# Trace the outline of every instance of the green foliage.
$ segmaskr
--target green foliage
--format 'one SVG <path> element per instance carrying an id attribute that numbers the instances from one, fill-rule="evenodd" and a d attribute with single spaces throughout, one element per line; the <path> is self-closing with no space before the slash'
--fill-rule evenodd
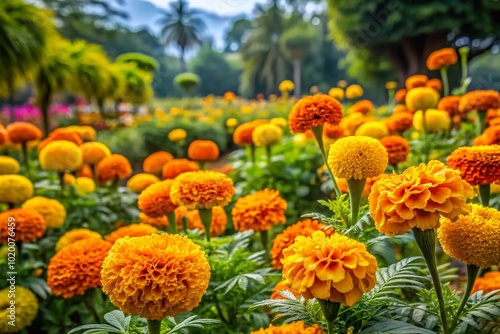
<path id="1" fill-rule="evenodd" d="M 489 327 L 494 327 L 494 323 L 497 322 L 496 326 L 498 331 L 498 319 L 500 319 L 500 290 L 493 291 L 485 294 L 481 290 L 471 295 L 468 301 L 466 307 L 459 320 L 457 329 L 457 333 L 473 333 L 474 329 L 481 333 Z"/>
<path id="2" fill-rule="evenodd" d="M 174 78 L 174 82 L 179 86 L 180 86 L 186 95 L 189 96 L 196 87 L 200 84 L 201 80 L 199 76 L 197 74 L 193 73 L 181 73 Z"/>
<path id="3" fill-rule="evenodd" d="M 302 59 L 306 55 L 310 53 L 315 45 L 320 39 L 320 33 L 312 26 L 304 22 L 301 22 L 284 31 L 280 38 L 280 42 L 283 49 L 289 54 L 292 59 Z"/>
<path id="4" fill-rule="evenodd" d="M 143 54 L 135 52 L 127 53 L 121 55 L 116 58 L 116 63 L 132 63 L 136 65 L 138 69 L 150 73 L 154 73 L 158 69 L 159 65 L 156 59 Z"/>

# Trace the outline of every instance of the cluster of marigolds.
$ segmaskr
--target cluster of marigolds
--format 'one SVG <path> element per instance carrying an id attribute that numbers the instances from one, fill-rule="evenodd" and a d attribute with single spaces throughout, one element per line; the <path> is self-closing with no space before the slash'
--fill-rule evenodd
<path id="1" fill-rule="evenodd" d="M 24 154 L 24 169 L 26 176 L 19 175 L 20 162 L 8 156 L 0 156 L 0 201 L 10 208 L 0 214 L 0 241 L 7 241 L 7 217 L 15 217 L 17 242 L 28 243 L 42 237 L 47 230 L 65 226 L 66 209 L 58 200 L 38 196 L 30 179 L 35 167 L 29 158 L 29 151 L 36 148 L 40 169 L 60 174 L 61 187 L 74 187 L 81 196 L 93 192 L 97 186 L 113 186 L 128 178 L 126 186 L 138 195 L 139 223 L 121 227 L 106 236 L 84 228 L 67 231 L 57 241 L 55 254 L 50 260 L 46 274 L 48 285 L 54 295 L 66 298 L 84 294 L 88 289 L 101 287 L 115 306 L 125 312 L 155 321 L 189 312 L 199 304 L 209 285 L 210 267 L 203 250 L 180 232 L 188 228 L 202 231 L 207 239 L 225 234 L 228 218 L 224 209 L 233 199 L 236 190 L 225 166 L 222 170 L 205 170 L 206 163 L 219 159 L 219 148 L 211 140 L 198 140 L 191 143 L 188 150 L 189 159 L 177 159 L 165 151 L 153 153 L 143 163 L 143 173 L 132 175 L 132 167 L 126 157 L 111 152 L 104 144 L 95 141 L 96 133 L 90 126 L 74 126 L 56 129 L 42 140 L 42 132 L 32 124 L 17 122 L 0 129 L 0 144 L 19 148 Z M 350 192 L 352 223 L 356 223 L 361 196 L 366 197 L 377 230 L 389 236 L 421 231 L 434 231 L 446 254 L 471 266 L 489 268 L 500 264 L 500 212 L 488 206 L 489 194 L 500 181 L 500 97 L 497 91 L 473 91 L 461 96 L 449 96 L 441 80 L 415 74 L 406 80 L 405 87 L 396 91 L 396 83 L 388 83 L 387 87 L 398 103 L 390 117 L 379 120 L 374 116 L 375 108 L 369 100 L 360 100 L 349 107 L 345 115 L 340 102 L 346 94 L 358 97 L 362 95 L 361 87 L 334 87 L 329 93 L 307 96 L 298 101 L 289 113 L 289 119 L 257 120 L 234 127 L 233 138 L 236 145 L 269 148 L 280 143 L 287 123 L 292 134 L 317 140 L 337 195 Z M 273 239 L 270 249 L 270 264 L 282 273 L 283 280 L 277 284 L 271 298 L 284 298 L 278 293 L 284 289 L 308 299 L 351 306 L 376 285 L 377 260 L 362 243 L 336 232 L 317 220 L 305 219 L 285 229 Z M 410 167 L 399 173 L 386 174 L 386 169 L 406 161 L 410 150 L 409 142 L 400 134 L 412 126 L 424 136 L 428 133 L 456 128 L 469 115 L 474 113 L 480 131 L 472 146 L 458 148 L 446 158 L 447 164 L 437 160 Z M 236 231 L 250 230 L 266 235 L 275 224 L 285 224 L 287 203 L 276 190 L 264 189 L 237 199 L 230 213 Z M 28 327 L 36 315 L 36 297 L 30 290 L 18 288 L 18 326 Z M 318 325 L 308 326 L 300 322 L 261 329 L 253 333 L 324 333 Z M 457 62 L 457 54 L 446 49 L 433 53 L 427 61 L 430 71 L 446 68 Z M 491 272 L 477 280 L 473 290 L 490 291 L 500 287 L 498 272 Z M 185 131 L 177 128 L 168 136 L 175 141 L 186 137 Z M 475 186 L 480 192 L 482 205 L 469 203 L 476 195 Z M 8 332 L 8 328 L 1 317 L 0 332 Z M 289 92 L 294 86 L 283 84 L 282 90 Z M 0 300 L 6 299 L 6 293 L 1 291 Z"/>

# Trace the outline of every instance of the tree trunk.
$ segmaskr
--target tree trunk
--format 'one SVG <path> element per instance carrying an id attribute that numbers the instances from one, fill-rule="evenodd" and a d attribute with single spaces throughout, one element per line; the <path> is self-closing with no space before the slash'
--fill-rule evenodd
<path id="1" fill-rule="evenodd" d="M 295 87 L 294 92 L 294 96 L 297 100 L 300 98 L 301 94 L 301 60 L 300 58 L 297 58 L 293 59 L 293 71 L 294 85 Z"/>
<path id="2" fill-rule="evenodd" d="M 10 113 L 10 123 L 14 123 L 16 120 L 15 112 L 14 107 L 14 99 L 12 94 L 9 94 L 7 100 L 6 99 L 6 104 L 8 105 Z"/>
<path id="3" fill-rule="evenodd" d="M 183 47 L 181 47 L 180 62 L 180 72 L 183 73 L 187 72 L 187 68 L 185 60 L 185 48 Z"/>
<path id="4" fill-rule="evenodd" d="M 46 90 L 43 93 L 39 91 L 38 99 L 38 103 L 40 107 L 42 114 L 43 122 L 43 126 L 45 137 L 46 135 L 47 137 L 50 132 L 49 115 L 49 109 L 51 101 L 51 95 L 52 93 L 50 88 L 46 86 Z"/>

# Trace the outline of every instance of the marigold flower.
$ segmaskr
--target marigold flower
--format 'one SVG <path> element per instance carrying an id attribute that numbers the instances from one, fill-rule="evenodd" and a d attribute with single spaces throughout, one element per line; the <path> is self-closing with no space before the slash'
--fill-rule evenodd
<path id="1" fill-rule="evenodd" d="M 391 131 L 401 133 L 411 128 L 413 124 L 413 114 L 409 112 L 397 112 L 399 113 L 395 113 L 386 119 L 385 122 L 386 125 L 390 132 Z"/>
<path id="2" fill-rule="evenodd" d="M 382 138 L 388 135 L 389 131 L 387 127 L 384 122 L 380 121 L 370 121 L 360 125 L 357 129 L 355 133 L 356 136 L 366 136 L 378 139 Z"/>
<path id="3" fill-rule="evenodd" d="M 280 292 L 287 291 L 288 291 L 294 295 L 297 299 L 300 297 L 300 294 L 295 290 L 287 286 L 284 280 L 283 279 L 277 283 L 273 289 L 273 293 L 271 294 L 270 299 L 275 299 L 273 300 L 279 299 L 283 299 L 281 300 L 287 299 L 281 295 Z M 280 265 L 281 267 L 281 262 Z"/>
<path id="4" fill-rule="evenodd" d="M 287 126 L 288 122 L 287 119 L 286 119 L 282 117 L 275 117 L 270 120 L 270 123 L 277 126 L 281 129 L 283 129 Z"/>
<path id="5" fill-rule="evenodd" d="M 253 331 L 249 334 L 324 334 L 325 332 L 316 324 L 312 325 L 311 327 L 307 327 L 303 321 L 299 321 L 292 323 L 284 324 L 280 326 L 275 326 L 271 324 L 266 329 L 262 328 L 256 331 Z"/>
<path id="6" fill-rule="evenodd" d="M 63 225 L 65 221 L 66 217 L 66 210 L 63 204 L 57 200 L 44 197 L 40 196 L 37 196 L 30 199 L 23 203 L 22 208 L 28 210 L 32 210 L 37 212 L 43 216 L 45 222 L 46 228 L 57 228 Z"/>
<path id="7" fill-rule="evenodd" d="M 419 87 L 411 90 L 407 92 L 406 99 L 406 105 L 408 109 L 412 111 L 425 110 L 435 108 L 438 102 L 439 98 L 439 94 L 434 89 L 427 87 Z"/>
<path id="8" fill-rule="evenodd" d="M 27 122 L 15 122 L 8 125 L 6 129 L 8 137 L 11 142 L 16 144 L 19 143 L 25 143 L 41 139 L 42 135 L 42 131 L 39 128 L 32 124 Z"/>
<path id="9" fill-rule="evenodd" d="M 375 182 L 382 178 L 388 177 L 389 175 L 385 173 L 383 173 L 377 176 L 367 178 L 365 184 L 362 195 L 366 197 L 368 197 L 371 192 L 372 187 Z M 349 193 L 349 189 L 348 187 L 347 180 L 344 178 L 336 178 L 337 182 L 337 184 L 341 193 L 345 194 Z"/>
<path id="10" fill-rule="evenodd" d="M 78 132 L 75 131 L 70 129 L 64 128 L 58 128 L 50 133 L 49 136 L 53 141 L 56 141 L 63 140 L 71 142 L 79 146 L 82 144 L 83 140 Z"/>
<path id="11" fill-rule="evenodd" d="M 409 143 L 404 137 L 396 135 L 388 136 L 380 139 L 381 144 L 386 148 L 388 154 L 389 160 L 389 164 L 394 165 L 406 161 L 410 151 Z"/>
<path id="12" fill-rule="evenodd" d="M 221 206 L 216 206 L 212 208 L 212 218 L 210 228 L 210 234 L 213 238 L 224 234 L 227 224 L 227 216 L 225 211 Z M 182 226 L 182 216 L 186 217 L 188 224 L 188 229 L 197 229 L 204 233 L 204 226 L 200 216 L 198 210 L 193 210 L 189 211 L 183 207 L 180 207 L 185 209 L 183 213 L 178 217 L 178 226 Z M 176 217 L 177 215 L 177 209 L 176 211 Z"/>
<path id="13" fill-rule="evenodd" d="M 0 175 L 11 174 L 16 174 L 20 171 L 20 166 L 19 162 L 15 159 L 7 156 L 0 156 Z"/>
<path id="14" fill-rule="evenodd" d="M 75 179 L 75 186 L 79 194 L 83 194 L 83 195 L 94 192 L 96 187 L 94 180 L 87 177 L 79 177 Z"/>
<path id="15" fill-rule="evenodd" d="M 438 231 L 438 237 L 443 249 L 449 256 L 467 264 L 476 266 L 482 268 L 487 268 L 500 265 L 500 212 L 493 208 L 486 207 L 476 204 L 472 204 L 472 211 L 467 215 L 460 215 L 456 221 L 446 218 L 441 218 L 441 226 Z"/>
<path id="16" fill-rule="evenodd" d="M 0 203 L 10 203 L 14 204 L 23 202 L 33 196 L 34 190 L 32 182 L 27 178 L 21 175 L 12 175 L 9 174 L 5 175 L 0 175 Z"/>
<path id="17" fill-rule="evenodd" d="M 425 86 L 433 89 L 440 93 L 443 91 L 443 85 L 440 79 L 436 78 L 435 78 L 428 80 L 425 85 Z"/>
<path id="18" fill-rule="evenodd" d="M 126 236 L 131 237 L 137 237 L 154 234 L 158 232 L 157 228 L 147 224 L 133 224 L 121 227 L 114 231 L 104 238 L 109 242 L 115 243 L 117 240 Z"/>
<path id="19" fill-rule="evenodd" d="M 335 88 L 331 88 L 328 92 L 328 95 L 335 99 L 339 100 L 343 100 L 345 96 L 345 93 L 343 89 L 339 87 L 333 87 Z"/>
<path id="20" fill-rule="evenodd" d="M 235 93 L 231 91 L 228 91 L 223 94 L 223 99 L 229 102 L 235 99 L 236 98 L 236 94 Z"/>
<path id="21" fill-rule="evenodd" d="M 458 62 L 458 56 L 455 50 L 451 48 L 442 48 L 444 49 L 437 50 L 431 53 L 428 57 L 426 61 L 426 65 L 429 70 L 438 70 L 444 67 L 448 67 Z"/>
<path id="22" fill-rule="evenodd" d="M 437 105 L 437 109 L 446 111 L 451 116 L 449 117 L 453 119 L 454 116 L 459 114 L 460 113 L 459 109 L 459 105 L 461 98 L 460 96 L 445 96 L 440 99 Z"/>
<path id="23" fill-rule="evenodd" d="M 103 261 L 111 248 L 112 244 L 110 242 L 96 238 L 88 238 L 84 240 L 77 241 L 63 248 L 54 255 L 50 260 L 47 272 L 47 283 L 54 295 L 61 296 L 66 299 L 70 298 L 76 295 L 83 295 L 87 289 L 101 287 L 101 276 L 100 274 Z"/>
<path id="24" fill-rule="evenodd" d="M 189 159 L 196 161 L 213 161 L 218 159 L 220 154 L 219 149 L 216 143 L 210 140 L 195 140 L 189 145 L 188 150 L 188 155 Z"/>
<path id="25" fill-rule="evenodd" d="M 133 176 L 128 180 L 126 185 L 128 189 L 135 193 L 140 193 L 145 189 L 151 185 L 160 181 L 156 176 L 151 174 L 145 173 L 140 173 Z"/>
<path id="26" fill-rule="evenodd" d="M 170 131 L 168 135 L 168 139 L 173 142 L 176 142 L 184 140 L 187 136 L 187 132 L 184 129 L 178 128 Z"/>
<path id="27" fill-rule="evenodd" d="M 208 286 L 210 277 L 210 266 L 202 249 L 186 237 L 166 233 L 132 238 L 127 237 L 117 240 L 105 260 L 101 271 L 103 291 L 108 294 L 112 303 L 125 312 L 152 320 L 161 320 L 168 316 L 176 316 L 190 311 L 199 304 Z M 125 270 L 128 275 L 122 275 Z"/>
<path id="28" fill-rule="evenodd" d="M 476 293 L 474 292 L 482 290 L 484 294 L 500 289 L 500 271 L 491 271 L 493 272 L 488 272 L 482 277 L 477 277 L 475 282 L 471 293 Z"/>
<path id="29" fill-rule="evenodd" d="M 106 157 L 100 161 L 97 165 L 96 170 L 97 178 L 101 184 L 105 183 L 109 181 L 113 181 L 117 179 L 122 180 L 132 174 L 132 168 L 127 158 L 122 155 L 118 154 L 113 154 Z"/>
<path id="30" fill-rule="evenodd" d="M 153 153 L 146 158 L 143 163 L 143 169 L 145 173 L 149 173 L 155 175 L 161 174 L 163 168 L 166 163 L 174 159 L 173 155 L 168 152 L 164 151 L 159 151 Z"/>
<path id="31" fill-rule="evenodd" d="M 427 81 L 428 81 L 428 77 L 425 75 L 420 74 L 416 74 L 407 78 L 405 82 L 405 86 L 407 91 L 409 91 L 415 88 L 420 87 L 424 87 Z"/>
<path id="32" fill-rule="evenodd" d="M 237 126 L 239 122 L 238 121 L 236 118 L 231 118 L 227 119 L 226 123 L 226 127 L 229 128 L 233 128 Z"/>
<path id="33" fill-rule="evenodd" d="M 311 237 L 298 236 L 293 244 L 283 251 L 283 277 L 287 285 L 294 289 L 307 299 L 315 298 L 340 303 L 344 305 L 351 306 L 358 302 L 362 295 L 372 289 L 376 284 L 377 259 L 368 252 L 365 245 L 344 235 L 334 234 L 327 236 L 321 231 L 315 231 Z"/>
<path id="34" fill-rule="evenodd" d="M 287 202 L 279 196 L 279 191 L 275 190 L 265 189 L 239 198 L 236 202 L 234 207 L 231 213 L 234 226 L 237 231 L 243 231 L 251 229 L 256 232 L 267 231 L 277 224 L 286 222 L 285 212 L 287 207 Z"/>
<path id="35" fill-rule="evenodd" d="M 362 179 L 379 175 L 385 171 L 388 161 L 388 155 L 386 150 L 382 144 L 376 139 L 364 136 L 354 136 L 338 139 L 330 148 L 328 158 L 328 163 L 334 175 L 340 178 L 351 179 Z"/>
<path id="36" fill-rule="evenodd" d="M 345 93 L 347 99 L 355 99 L 361 97 L 364 93 L 363 89 L 360 85 L 356 84 L 354 84 L 347 87 Z"/>
<path id="37" fill-rule="evenodd" d="M 81 149 L 74 143 L 67 141 L 53 141 L 46 146 L 40 151 L 39 156 L 40 165 L 42 169 L 49 171 L 63 172 L 68 171 L 75 171 L 79 169 L 83 162 L 83 154 Z"/>
<path id="38" fill-rule="evenodd" d="M 425 113 L 426 124 L 427 128 L 427 132 L 440 132 L 448 130 L 450 128 L 451 120 L 450 116 L 446 111 L 434 109 L 428 109 Z M 423 131 L 423 111 L 419 110 L 414 114 L 413 119 L 413 125 L 416 131 Z"/>
<path id="39" fill-rule="evenodd" d="M 409 112 L 408 108 L 403 104 L 398 104 L 394 106 L 393 113 L 394 114 L 406 112 Z M 403 102 L 405 102 L 404 100 Z"/>
<path id="40" fill-rule="evenodd" d="M 78 177 L 88 178 L 93 179 L 93 172 L 92 168 L 88 165 L 84 163 L 78 171 L 77 174 Z"/>
<path id="41" fill-rule="evenodd" d="M 460 172 L 446 167 L 441 161 L 431 160 L 427 165 L 422 163 L 417 167 L 413 166 L 407 169 L 401 174 L 393 174 L 386 178 L 382 178 L 373 185 L 369 198 L 370 211 L 378 231 L 390 236 L 403 234 L 416 227 L 422 230 L 437 228 L 439 224 L 440 215 L 452 219 L 459 215 L 468 213 L 471 207 L 466 203 L 467 199 L 475 196 L 472 186 L 460 178 Z"/>
<path id="42" fill-rule="evenodd" d="M 338 125 L 335 125 L 325 124 L 323 128 L 323 136 L 327 138 L 333 139 L 337 139 L 341 138 L 345 136 L 345 129 Z"/>
<path id="43" fill-rule="evenodd" d="M 281 140 L 283 136 L 283 130 L 278 126 L 271 123 L 267 124 L 263 124 L 256 127 L 252 134 L 252 139 L 255 145 L 259 147 L 265 147 L 272 146 L 278 144 Z"/>
<path id="44" fill-rule="evenodd" d="M 407 90 L 403 88 L 397 90 L 394 97 L 396 102 L 401 103 L 405 103 L 406 96 L 407 92 Z"/>
<path id="45" fill-rule="evenodd" d="M 342 119 L 339 126 L 345 130 L 345 134 L 348 136 L 354 135 L 357 129 L 364 123 L 370 121 L 375 120 L 375 118 L 366 116 L 361 113 L 354 113 L 349 115 L 348 115 Z"/>
<path id="46" fill-rule="evenodd" d="M 366 100 L 361 100 L 355 103 L 348 109 L 347 114 L 351 114 L 354 113 L 359 112 L 365 115 L 372 113 L 375 109 L 374 105 L 373 104 L 370 100 L 364 99 Z"/>
<path id="47" fill-rule="evenodd" d="M 500 145 L 500 125 L 496 125 L 498 126 L 492 126 L 486 129 L 481 136 L 480 136 L 474 140 L 474 144 L 475 146 L 484 145 Z M 479 141 L 481 141 L 481 144 L 479 144 Z"/>
<path id="48" fill-rule="evenodd" d="M 294 90 L 295 85 L 294 84 L 291 80 L 283 80 L 279 85 L 279 90 L 283 93 L 288 93 Z"/>
<path id="49" fill-rule="evenodd" d="M 459 110 L 462 112 L 467 112 L 477 110 L 484 110 L 500 108 L 500 96 L 499 92 L 492 90 L 477 90 L 466 93 L 461 99 L 459 106 Z"/>
<path id="50" fill-rule="evenodd" d="M 55 248 L 56 252 L 60 251 L 63 248 L 77 241 L 91 239 L 97 239 L 102 240 L 102 236 L 98 233 L 84 228 L 75 229 L 68 231 L 61 236 L 56 243 Z"/>
<path id="51" fill-rule="evenodd" d="M 395 90 L 397 88 L 398 84 L 398 82 L 394 81 L 388 81 L 387 83 L 386 81 L 385 88 L 388 90 Z"/>
<path id="52" fill-rule="evenodd" d="M 7 132 L 5 128 L 1 123 L 0 125 L 0 146 L 2 146 L 9 142 L 8 136 Z"/>
<path id="53" fill-rule="evenodd" d="M 311 236 L 314 231 L 322 230 L 328 236 L 335 232 L 333 228 L 324 229 L 328 226 L 316 220 L 309 219 L 305 219 L 294 224 L 288 227 L 275 237 L 272 243 L 272 247 L 270 252 L 272 260 L 272 266 L 276 269 L 281 270 L 283 267 L 281 260 L 283 259 L 283 255 L 282 251 L 286 248 L 293 244 L 296 237 L 300 235 L 308 237 Z"/>
<path id="54" fill-rule="evenodd" d="M 175 179 L 179 175 L 183 173 L 197 171 L 199 170 L 199 165 L 195 162 L 191 161 L 187 159 L 173 159 L 164 165 L 162 170 L 162 174 L 164 179 Z"/>
<path id="55" fill-rule="evenodd" d="M 140 210 L 150 217 L 155 218 L 162 217 L 169 213 L 174 211 L 177 206 L 172 202 L 171 195 L 171 188 L 173 184 L 174 180 L 165 180 L 158 182 L 151 185 L 141 192 L 138 199 L 138 206 Z"/>
<path id="56" fill-rule="evenodd" d="M 139 215 L 139 219 L 140 223 L 145 224 L 147 224 L 157 228 L 161 230 L 168 229 L 169 225 L 169 222 L 166 216 L 162 216 L 154 218 L 149 216 L 142 212 Z"/>
<path id="57" fill-rule="evenodd" d="M 12 325 L 9 316 L 11 313 L 9 307 L 14 299 L 12 299 L 12 292 L 9 287 L 5 288 L 0 291 L 0 333 L 16 333 L 20 332 L 25 328 L 31 325 L 37 314 L 39 309 L 39 304 L 37 298 L 34 293 L 30 290 L 21 286 L 15 285 L 15 326 Z"/>
<path id="58" fill-rule="evenodd" d="M 449 167 L 460 171 L 461 177 L 472 185 L 484 185 L 500 181 L 500 145 L 492 145 L 488 146 L 461 147 L 452 152 L 447 158 L 447 160 Z"/>
<path id="59" fill-rule="evenodd" d="M 267 124 L 269 122 L 265 120 L 254 120 L 254 121 L 241 124 L 235 130 L 233 134 L 233 140 L 236 145 L 249 145 L 253 144 L 252 135 L 256 127 L 263 124 Z"/>
<path id="60" fill-rule="evenodd" d="M 333 125 L 339 125 L 343 116 L 341 104 L 333 98 L 324 94 L 318 94 L 311 96 L 307 96 L 299 100 L 293 107 L 289 115 L 289 126 L 292 133 L 302 133 L 312 129 L 314 127 L 327 123 Z"/>
<path id="61" fill-rule="evenodd" d="M 46 229 L 44 218 L 42 215 L 35 211 L 22 208 L 18 208 L 14 209 L 11 209 L 4 212 L 0 213 L 0 241 L 5 243 L 9 239 L 14 239 L 15 241 L 30 242 L 43 236 Z M 13 218 L 15 222 L 15 235 L 13 236 L 9 235 L 9 223 Z"/>
<path id="62" fill-rule="evenodd" d="M 91 165 L 95 165 L 103 159 L 111 154 L 109 148 L 105 145 L 99 142 L 85 142 L 80 147 L 82 151 L 83 155 L 83 160 L 85 164 Z"/>
<path id="63" fill-rule="evenodd" d="M 88 141 L 93 141 L 96 139 L 97 133 L 96 135 L 96 131 L 92 126 L 85 125 L 81 126 L 70 126 L 65 129 L 72 130 L 78 133 L 83 140 Z"/>

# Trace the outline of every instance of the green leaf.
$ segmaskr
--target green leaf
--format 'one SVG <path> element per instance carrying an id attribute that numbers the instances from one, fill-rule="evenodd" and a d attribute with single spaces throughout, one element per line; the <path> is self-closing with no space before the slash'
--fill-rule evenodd
<path id="1" fill-rule="evenodd" d="M 104 324 L 90 324 L 88 325 L 83 325 L 71 330 L 66 334 L 70 334 L 75 333 L 82 331 L 85 331 L 85 333 L 97 333 L 102 331 L 106 332 L 123 334 L 124 332 L 121 331 L 112 326 Z"/>
<path id="2" fill-rule="evenodd" d="M 114 310 L 104 315 L 104 320 L 121 331 L 125 333 L 128 331 L 127 324 L 124 314 L 120 311 L 118 310 Z"/>
<path id="3" fill-rule="evenodd" d="M 390 319 L 388 318 L 380 317 L 374 320 L 377 322 L 373 325 L 366 328 L 359 333 L 360 334 L 376 333 L 377 334 L 381 333 L 388 334 L 435 334 L 435 332 L 406 323 Z"/>

